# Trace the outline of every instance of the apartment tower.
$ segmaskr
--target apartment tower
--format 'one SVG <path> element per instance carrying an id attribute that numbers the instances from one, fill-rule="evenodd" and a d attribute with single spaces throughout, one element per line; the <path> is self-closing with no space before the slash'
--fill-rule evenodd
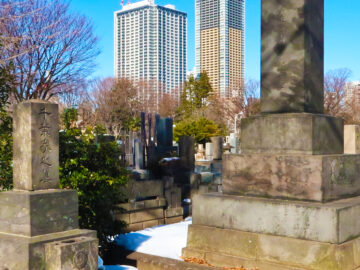
<path id="1" fill-rule="evenodd" d="M 155 83 L 156 87 L 153 93 L 144 93 L 146 100 L 146 95 L 154 95 L 158 98 L 164 93 L 172 94 L 186 79 L 187 51 L 187 14 L 176 10 L 174 5 L 170 5 L 160 6 L 155 4 L 153 0 L 145 0 L 138 2 L 124 5 L 122 10 L 115 12 L 114 20 L 115 38 L 114 36 L 115 43 L 114 68 L 115 76 L 119 78 L 128 78 L 136 80 L 142 80 Z"/>
<path id="2" fill-rule="evenodd" d="M 210 78 L 213 89 L 219 93 L 220 97 L 229 97 L 241 90 L 244 79 L 244 67 L 245 15 L 245 0 L 195 0 L 196 38 L 196 71 L 206 71 Z"/>

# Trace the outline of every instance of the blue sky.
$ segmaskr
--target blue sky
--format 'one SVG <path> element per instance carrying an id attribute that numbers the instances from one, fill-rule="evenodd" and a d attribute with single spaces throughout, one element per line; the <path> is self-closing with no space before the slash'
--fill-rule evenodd
<path id="1" fill-rule="evenodd" d="M 360 80 L 360 0 L 325 0 L 325 71 L 338 68 L 348 68 L 353 71 L 352 80 Z M 120 0 L 70 0 L 72 9 L 91 18 L 94 24 L 96 32 L 100 39 L 100 45 L 102 52 L 98 59 L 98 67 L 93 76 L 101 77 L 113 76 L 113 12 L 117 10 L 121 9 Z M 259 80 L 260 76 L 260 6 L 261 0 L 246 0 L 246 61 L 245 68 L 246 78 L 251 78 Z M 188 15 L 188 70 L 192 70 L 195 60 L 195 45 L 194 0 L 154 0 L 158 5 L 174 4 L 178 10 L 185 11 Z M 129 0 L 124 0 L 125 4 Z M 131 0 L 135 2 L 138 0 Z"/>

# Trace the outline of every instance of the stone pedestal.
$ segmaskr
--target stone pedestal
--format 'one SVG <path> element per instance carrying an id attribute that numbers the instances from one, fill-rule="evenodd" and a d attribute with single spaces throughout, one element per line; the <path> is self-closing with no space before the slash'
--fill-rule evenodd
<path id="1" fill-rule="evenodd" d="M 314 201 L 325 202 L 355 196 L 360 196 L 360 155 L 302 155 L 280 154 L 268 154 L 248 154 L 238 155 L 232 154 L 224 155 L 223 162 L 223 193 L 230 195 L 243 195 Z"/>
<path id="2" fill-rule="evenodd" d="M 325 115 L 302 113 L 287 113 L 285 114 L 274 114 L 260 115 L 242 119 L 241 124 L 241 131 L 242 153 L 278 153 L 323 155 L 332 154 L 343 154 L 343 129 L 343 120 Z"/>
<path id="3" fill-rule="evenodd" d="M 55 189 L 59 187 L 59 178 L 58 105 L 38 100 L 32 100 L 16 105 L 14 116 L 14 191 L 6 192 L 0 192 L 0 269 L 17 270 L 55 270 L 74 269 L 97 270 L 97 264 L 98 242 L 95 231 L 79 230 L 78 217 L 78 199 L 76 191 Z"/>

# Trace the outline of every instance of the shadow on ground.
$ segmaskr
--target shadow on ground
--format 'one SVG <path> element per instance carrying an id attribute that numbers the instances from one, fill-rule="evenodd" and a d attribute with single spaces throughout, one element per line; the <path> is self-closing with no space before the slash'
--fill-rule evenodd
<path id="1" fill-rule="evenodd" d="M 136 266 L 136 261 L 134 260 L 129 259 L 126 257 L 134 252 L 135 251 L 131 251 L 126 248 L 127 247 L 131 247 L 132 250 L 136 250 L 143 242 L 147 241 L 150 237 L 151 236 L 147 236 L 140 233 L 131 233 L 131 243 L 125 241 L 126 238 L 122 238 L 121 235 L 117 238 L 116 242 L 117 244 L 112 245 L 112 248 L 105 254 L 103 259 L 104 261 L 104 265 L 125 265 Z"/>

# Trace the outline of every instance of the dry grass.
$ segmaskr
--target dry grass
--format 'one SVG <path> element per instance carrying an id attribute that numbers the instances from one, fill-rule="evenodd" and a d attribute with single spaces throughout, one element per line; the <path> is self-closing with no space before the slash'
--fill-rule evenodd
<path id="1" fill-rule="evenodd" d="M 212 267 L 214 267 L 213 265 L 209 264 L 206 260 L 202 259 L 194 258 L 181 258 L 186 262 L 188 262 L 201 265 Z M 242 267 L 223 267 L 223 269 L 228 270 L 260 270 L 256 268 L 254 269 L 249 269 Z"/>

